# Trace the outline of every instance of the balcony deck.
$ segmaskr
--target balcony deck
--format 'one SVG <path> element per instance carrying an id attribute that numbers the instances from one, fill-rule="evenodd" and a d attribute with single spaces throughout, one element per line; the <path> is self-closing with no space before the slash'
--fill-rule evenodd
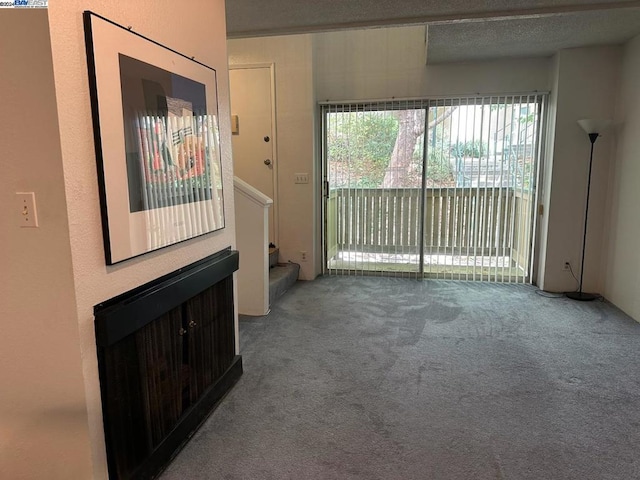
<path id="1" fill-rule="evenodd" d="M 510 281 L 525 282 L 529 277 L 531 214 L 532 202 L 530 194 L 514 188 L 426 189 L 424 214 L 423 247 L 424 275 L 429 277 L 472 280 Z M 327 269 L 331 272 L 346 274 L 418 274 L 420 270 L 420 188 L 400 189 L 335 189 L 329 196 L 327 218 Z"/>
<path id="2" fill-rule="evenodd" d="M 423 276 L 431 278 L 440 278 L 470 280 L 487 280 L 521 282 L 525 280 L 526 273 L 524 269 L 514 264 L 510 257 L 473 256 L 434 254 L 436 255 L 425 255 Z M 362 274 L 385 274 L 389 273 L 410 274 L 418 274 L 420 257 L 416 254 L 398 254 L 344 251 L 340 251 L 332 258 L 328 260 L 328 267 L 331 272 L 338 273 L 358 272 Z"/>

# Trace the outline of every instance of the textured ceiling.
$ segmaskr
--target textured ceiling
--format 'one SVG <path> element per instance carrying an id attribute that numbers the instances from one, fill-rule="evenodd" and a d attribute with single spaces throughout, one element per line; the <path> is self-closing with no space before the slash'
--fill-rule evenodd
<path id="1" fill-rule="evenodd" d="M 541 15 L 586 9 L 595 9 L 599 10 L 627 5 L 640 7 L 640 1 L 634 0 L 486 0 L 482 2 L 475 0 L 270 0 L 259 2 L 253 0 L 226 0 L 227 18 L 227 29 L 229 38 L 290 33 L 302 33 L 344 28 L 450 21 L 478 18 L 491 18 L 518 15 Z"/>
<path id="2" fill-rule="evenodd" d="M 473 0 L 269 0 L 262 2 L 251 0 L 226 0 L 228 38 L 327 31 L 351 28 L 413 24 L 429 24 L 428 63 L 438 63 L 522 56 L 548 56 L 560 49 L 583 46 L 621 44 L 640 33 L 640 0 L 486 0 L 481 2 Z"/>
<path id="3" fill-rule="evenodd" d="M 622 44 L 640 33 L 640 8 L 592 12 L 584 12 L 537 18 L 485 21 L 480 22 L 430 25 L 429 30 L 428 53 L 428 64 L 524 56 L 550 56 L 561 49 L 586 46 Z"/>

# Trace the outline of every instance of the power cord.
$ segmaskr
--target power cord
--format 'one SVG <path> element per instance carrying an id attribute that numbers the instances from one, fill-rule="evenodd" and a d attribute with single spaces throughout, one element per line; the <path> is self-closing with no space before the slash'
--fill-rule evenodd
<path id="1" fill-rule="evenodd" d="M 538 288 L 535 293 L 546 298 L 561 298 L 565 296 L 565 293 L 561 293 L 547 292 Z M 573 271 L 571 264 L 567 262 L 566 264 L 568 267 L 570 272 L 576 283 L 576 287 L 574 291 L 576 293 L 579 289 L 579 281 Z M 603 303 L 606 299 L 600 294 L 597 299 Z"/>
<path id="2" fill-rule="evenodd" d="M 570 272 L 576 283 L 576 287 L 574 291 L 577 292 L 579 289 L 579 281 L 575 275 L 573 271 L 572 267 L 570 263 L 567 263 Z"/>
<path id="3" fill-rule="evenodd" d="M 579 291 L 579 281 L 575 275 L 573 271 L 570 263 L 568 263 L 569 269 L 570 272 L 576 282 L 576 289 L 573 291 L 575 292 Z M 595 299 L 602 302 L 604 302 L 605 300 L 604 296 L 600 295 Z"/>
<path id="4" fill-rule="evenodd" d="M 538 288 L 535 293 L 546 298 L 561 298 L 565 296 L 565 293 L 547 292 Z M 576 282 L 576 291 L 578 291 L 579 286 L 579 282 L 575 275 L 569 262 L 566 262 L 566 266 L 567 265 L 572 276 Z"/>

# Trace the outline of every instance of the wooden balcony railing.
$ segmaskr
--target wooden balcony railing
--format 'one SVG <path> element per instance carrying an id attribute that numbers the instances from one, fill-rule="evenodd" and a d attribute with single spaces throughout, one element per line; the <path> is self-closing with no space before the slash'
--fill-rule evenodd
<path id="1" fill-rule="evenodd" d="M 510 256 L 516 265 L 525 266 L 530 250 L 530 242 L 532 197 L 530 193 L 511 188 L 459 188 L 427 189 L 424 216 L 424 254 L 441 253 L 455 255 Z M 349 251 L 406 254 L 418 254 L 420 246 L 420 207 L 421 197 L 419 188 L 389 189 L 380 188 L 348 189 L 331 189 L 327 205 L 327 248 L 328 258 L 332 258 L 338 251 Z"/>

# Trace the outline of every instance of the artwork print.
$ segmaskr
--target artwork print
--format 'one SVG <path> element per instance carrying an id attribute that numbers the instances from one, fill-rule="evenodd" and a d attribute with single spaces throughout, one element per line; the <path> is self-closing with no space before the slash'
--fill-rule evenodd
<path id="1" fill-rule="evenodd" d="M 145 38 L 90 12 L 85 12 L 85 25 L 99 178 L 106 260 L 110 264 L 223 228 L 224 222 L 222 179 L 215 70 Z"/>

